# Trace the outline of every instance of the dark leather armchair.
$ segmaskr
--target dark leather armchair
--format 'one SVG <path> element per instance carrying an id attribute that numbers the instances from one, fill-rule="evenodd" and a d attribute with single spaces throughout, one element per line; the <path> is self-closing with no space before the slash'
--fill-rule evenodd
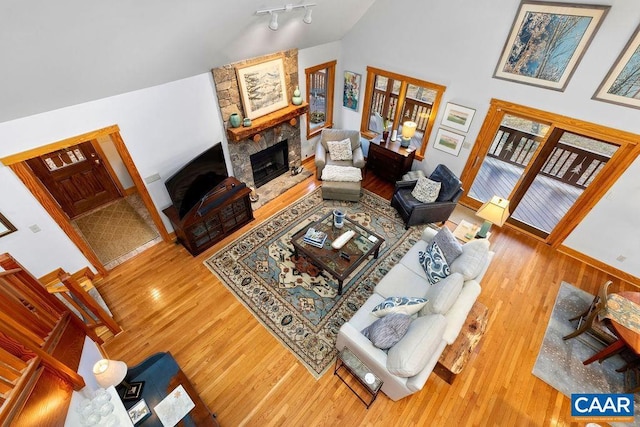
<path id="1" fill-rule="evenodd" d="M 417 181 L 400 181 L 396 182 L 394 192 L 391 201 L 391 206 L 395 207 L 405 222 L 405 228 L 419 224 L 444 222 L 449 218 L 455 207 L 463 192 L 459 178 L 444 165 L 440 164 L 428 178 L 441 183 L 441 188 L 438 197 L 435 202 L 429 203 L 423 203 L 414 198 L 411 193 Z"/>

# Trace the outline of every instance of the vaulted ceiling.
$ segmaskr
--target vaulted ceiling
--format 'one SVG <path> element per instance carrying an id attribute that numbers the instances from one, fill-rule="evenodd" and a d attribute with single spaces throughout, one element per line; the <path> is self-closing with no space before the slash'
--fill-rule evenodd
<path id="1" fill-rule="evenodd" d="M 269 15 L 255 16 L 255 10 L 284 7 L 288 0 L 58 0 L 1 0 L 0 8 L 0 122 L 169 82 L 207 72 L 214 67 L 276 51 L 295 47 L 300 49 L 340 40 L 376 0 L 321 0 L 290 3 L 297 4 L 317 3 L 313 12 L 313 23 L 309 25 L 302 23 L 303 11 L 294 11 L 279 15 L 279 31 L 268 30 Z"/>

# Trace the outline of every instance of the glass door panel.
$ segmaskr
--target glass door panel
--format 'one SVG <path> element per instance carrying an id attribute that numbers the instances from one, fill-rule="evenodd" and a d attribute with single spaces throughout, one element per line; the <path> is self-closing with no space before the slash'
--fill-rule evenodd
<path id="1" fill-rule="evenodd" d="M 595 178 L 619 147 L 615 145 L 568 132 L 562 132 L 539 172 L 536 175 L 512 213 L 512 218 L 528 226 L 536 234 L 547 237 L 573 205 L 578 198 Z M 554 144 L 553 138 L 550 139 L 549 143 Z"/>
<path id="2" fill-rule="evenodd" d="M 396 125 L 397 135 L 399 141 L 402 135 L 402 126 L 405 121 L 414 121 L 417 125 L 415 133 L 409 142 L 409 146 L 418 147 L 422 145 L 424 137 L 432 110 L 433 104 L 437 95 L 437 91 L 435 90 L 412 84 L 408 84 L 405 101 L 400 119 Z"/>
<path id="3" fill-rule="evenodd" d="M 326 98 L 326 88 L 328 87 L 327 74 L 327 69 L 326 68 L 315 71 L 309 75 L 309 87 L 310 123 L 309 127 L 311 131 L 321 128 L 326 126 L 327 111 Z"/>
<path id="4" fill-rule="evenodd" d="M 375 75 L 374 89 L 369 116 L 370 117 L 368 130 L 380 134 L 384 131 L 385 122 L 393 119 L 396 109 L 401 85 L 401 81 L 392 79 L 381 75 Z"/>
<path id="5" fill-rule="evenodd" d="M 467 195 L 483 203 L 491 199 L 494 195 L 504 198 L 509 199 L 517 183 L 520 179 L 533 156 L 549 129 L 548 125 L 512 115 L 504 115 L 498 130 L 485 156 L 482 164 Z"/>

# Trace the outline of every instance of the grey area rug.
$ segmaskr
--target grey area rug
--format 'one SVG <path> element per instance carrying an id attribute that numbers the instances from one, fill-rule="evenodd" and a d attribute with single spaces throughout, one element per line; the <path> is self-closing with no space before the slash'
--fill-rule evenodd
<path id="1" fill-rule="evenodd" d="M 619 356 L 614 356 L 601 363 L 595 362 L 586 366 L 581 362 L 592 356 L 596 351 L 586 343 L 588 338 L 587 334 L 565 341 L 561 338 L 575 330 L 576 325 L 568 320 L 580 313 L 593 301 L 593 295 L 562 281 L 538 356 L 532 372 L 537 377 L 568 397 L 573 393 L 624 393 L 624 374 L 614 371 L 626 362 Z M 635 411 L 635 420 L 634 424 L 624 423 L 612 423 L 612 425 L 640 425 L 640 405 L 636 396 Z"/>

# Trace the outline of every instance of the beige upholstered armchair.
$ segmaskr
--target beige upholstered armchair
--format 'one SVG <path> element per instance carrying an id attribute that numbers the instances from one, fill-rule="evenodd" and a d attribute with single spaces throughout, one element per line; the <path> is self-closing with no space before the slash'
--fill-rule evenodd
<path id="1" fill-rule="evenodd" d="M 365 161 L 360 139 L 360 132 L 356 130 L 323 129 L 319 140 L 316 146 L 315 161 L 317 173 L 317 178 L 321 179 L 323 169 L 327 165 L 348 166 L 352 166 L 363 169 L 365 165 Z M 352 152 L 352 160 L 331 160 L 328 147 L 328 141 L 340 141 L 348 138 L 350 139 Z"/>

